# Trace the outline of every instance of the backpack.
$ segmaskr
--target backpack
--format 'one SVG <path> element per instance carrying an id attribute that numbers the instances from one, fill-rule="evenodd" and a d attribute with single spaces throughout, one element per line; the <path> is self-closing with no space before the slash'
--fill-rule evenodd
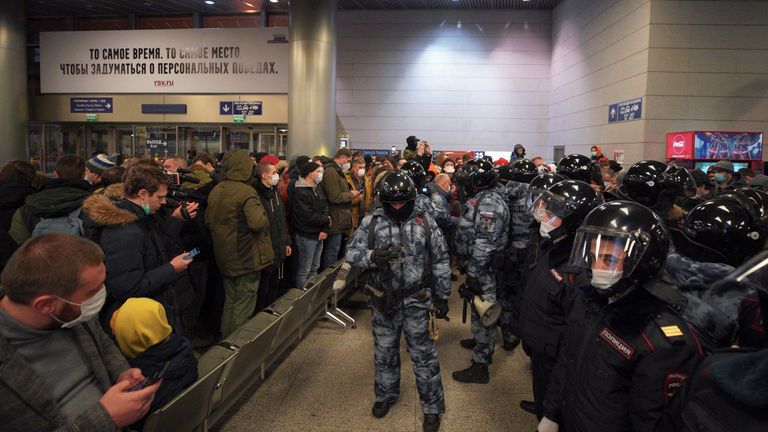
<path id="1" fill-rule="evenodd" d="M 83 222 L 80 216 L 82 209 L 79 208 L 64 216 L 52 218 L 41 218 L 40 222 L 35 227 L 32 232 L 32 237 L 50 233 L 63 233 L 78 236 L 84 236 Z"/>

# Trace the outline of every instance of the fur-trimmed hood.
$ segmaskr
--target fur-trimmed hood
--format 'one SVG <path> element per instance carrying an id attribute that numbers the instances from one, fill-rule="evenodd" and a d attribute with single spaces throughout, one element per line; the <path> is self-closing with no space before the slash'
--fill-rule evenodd
<path id="1" fill-rule="evenodd" d="M 94 222 L 99 225 L 105 226 L 118 225 L 124 225 L 135 222 L 139 220 L 139 216 L 130 211 L 117 206 L 117 203 L 108 196 L 107 192 L 114 192 L 114 189 L 110 191 L 109 189 L 116 185 L 112 185 L 106 189 L 104 193 L 91 195 L 83 203 L 83 210 L 88 217 Z M 122 190 L 122 183 L 119 188 Z"/>

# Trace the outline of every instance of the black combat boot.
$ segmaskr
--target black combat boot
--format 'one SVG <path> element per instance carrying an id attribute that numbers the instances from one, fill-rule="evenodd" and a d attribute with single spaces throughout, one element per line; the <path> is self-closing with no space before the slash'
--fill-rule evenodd
<path id="1" fill-rule="evenodd" d="M 439 429 L 441 420 L 439 414 L 425 414 L 423 424 L 423 432 L 437 432 Z"/>
<path id="2" fill-rule="evenodd" d="M 536 415 L 536 412 L 535 401 L 521 400 L 519 404 L 520 408 L 529 413 L 532 414 Z"/>
<path id="3" fill-rule="evenodd" d="M 460 342 L 461 347 L 465 348 L 466 349 L 473 350 L 474 348 L 477 344 L 476 340 L 474 338 L 470 338 L 468 339 L 462 339 Z"/>
<path id="4" fill-rule="evenodd" d="M 372 415 L 377 418 L 382 418 L 387 415 L 389 410 L 394 403 L 380 402 L 375 402 L 372 408 Z"/>
<path id="5" fill-rule="evenodd" d="M 512 336 L 511 340 L 504 340 L 503 344 L 502 348 L 506 351 L 513 351 L 520 343 L 521 339 L 517 336 Z"/>
<path id="6" fill-rule="evenodd" d="M 489 383 L 489 377 L 488 366 L 472 362 L 472 364 L 468 369 L 453 372 L 452 376 L 456 381 L 464 383 L 472 383 L 485 384 Z"/>

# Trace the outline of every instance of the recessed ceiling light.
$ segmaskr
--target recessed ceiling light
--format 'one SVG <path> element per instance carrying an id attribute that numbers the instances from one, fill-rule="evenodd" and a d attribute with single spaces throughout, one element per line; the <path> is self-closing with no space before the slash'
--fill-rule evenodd
<path id="1" fill-rule="evenodd" d="M 212 5 L 216 3 L 212 0 L 205 0 L 205 3 L 209 5 Z"/>
<path id="2" fill-rule="evenodd" d="M 271 3 L 278 3 L 278 0 L 270 0 Z"/>

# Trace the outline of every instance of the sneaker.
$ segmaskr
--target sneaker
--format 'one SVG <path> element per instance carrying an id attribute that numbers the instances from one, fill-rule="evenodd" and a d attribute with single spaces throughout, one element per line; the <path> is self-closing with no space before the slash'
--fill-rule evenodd
<path id="1" fill-rule="evenodd" d="M 394 403 L 380 402 L 375 402 L 372 408 L 372 415 L 377 418 L 382 418 L 387 415 L 389 410 Z"/>
<path id="2" fill-rule="evenodd" d="M 522 400 L 521 400 L 519 404 L 520 408 L 529 413 L 532 414 L 536 415 L 535 405 L 534 401 Z"/>
<path id="3" fill-rule="evenodd" d="M 460 342 L 461 347 L 465 348 L 466 349 L 473 350 L 477 344 L 476 340 L 474 338 L 471 338 L 467 339 L 462 339 Z"/>
<path id="4" fill-rule="evenodd" d="M 459 382 L 466 383 L 470 383 L 485 384 L 489 383 L 489 377 L 488 366 L 472 362 L 471 366 L 464 370 L 452 372 L 453 379 Z"/>
<path id="5" fill-rule="evenodd" d="M 423 432 L 437 432 L 439 429 L 441 420 L 439 414 L 425 414 L 423 424 Z"/>
<path id="6" fill-rule="evenodd" d="M 519 337 L 515 336 L 514 335 L 512 340 L 506 340 L 503 342 L 503 346 L 502 346 L 505 351 L 512 351 L 520 344 L 521 340 Z"/>

